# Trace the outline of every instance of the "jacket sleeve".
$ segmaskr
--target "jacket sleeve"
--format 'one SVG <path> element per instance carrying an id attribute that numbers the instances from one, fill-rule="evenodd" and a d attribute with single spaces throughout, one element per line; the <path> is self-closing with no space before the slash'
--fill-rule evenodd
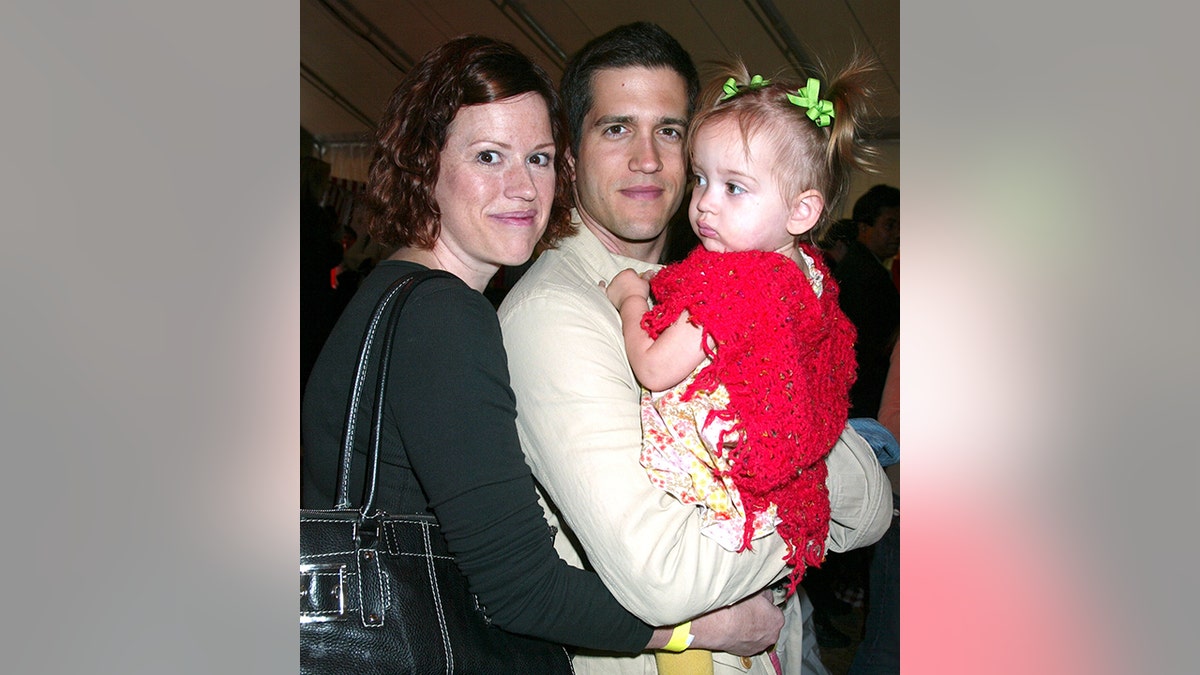
<path id="1" fill-rule="evenodd" d="M 569 566 L 556 554 L 531 475 L 520 448 L 514 420 L 516 411 L 494 308 L 481 295 L 463 286 L 415 297 L 404 309 L 407 343 L 399 345 L 397 395 L 390 414 L 399 418 L 406 454 L 458 564 L 494 622 L 502 628 L 561 643 L 631 653 L 641 651 L 653 631 L 621 607 L 595 574 Z"/>
<path id="2" fill-rule="evenodd" d="M 623 606 L 652 625 L 674 624 L 741 599 L 785 576 L 785 543 L 777 535 L 755 540 L 753 550 L 731 553 L 700 533 L 699 513 L 651 484 L 638 460 L 641 444 L 639 389 L 624 354 L 618 316 L 600 289 L 550 289 L 503 308 L 501 320 L 518 407 L 518 426 L 524 450 L 537 479 L 582 546 L 589 562 Z M 888 523 L 877 524 L 884 501 L 890 514 L 887 483 L 868 445 L 860 439 L 858 445 L 841 443 L 829 461 L 831 505 L 835 508 L 829 542 L 833 551 L 869 544 L 880 536 Z"/>

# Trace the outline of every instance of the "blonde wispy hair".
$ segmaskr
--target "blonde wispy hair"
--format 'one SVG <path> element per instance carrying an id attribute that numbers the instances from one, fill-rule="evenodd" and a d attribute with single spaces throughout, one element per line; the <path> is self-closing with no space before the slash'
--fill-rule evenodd
<path id="1" fill-rule="evenodd" d="M 736 119 L 748 156 L 750 138 L 762 133 L 775 146 L 778 161 L 774 171 L 786 201 L 806 190 L 815 189 L 823 195 L 825 206 L 811 236 L 816 240 L 830 227 L 831 219 L 848 192 L 853 171 L 876 173 L 878 169 L 878 148 L 869 141 L 880 69 L 877 60 L 857 52 L 845 66 L 827 77 L 820 63 L 802 79 L 778 73 L 765 78 L 769 81 L 764 86 L 750 86 L 752 76 L 741 58 L 719 64 L 717 74 L 701 90 L 687 133 L 687 154 L 691 160 L 697 132 L 707 124 L 726 119 Z M 787 97 L 806 85 L 808 76 L 820 81 L 820 98 L 831 101 L 834 112 L 830 125 L 822 128 L 808 117 L 806 108 L 796 105 Z M 731 77 L 738 88 L 736 95 L 727 98 L 725 84 Z"/>

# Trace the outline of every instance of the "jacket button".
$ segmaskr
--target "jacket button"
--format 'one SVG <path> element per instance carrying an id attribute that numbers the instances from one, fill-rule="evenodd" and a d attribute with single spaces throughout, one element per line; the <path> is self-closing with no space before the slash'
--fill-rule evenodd
<path id="1" fill-rule="evenodd" d="M 741 663 L 744 668 L 748 670 L 752 667 L 753 663 L 750 657 L 743 656 L 741 659 Z"/>

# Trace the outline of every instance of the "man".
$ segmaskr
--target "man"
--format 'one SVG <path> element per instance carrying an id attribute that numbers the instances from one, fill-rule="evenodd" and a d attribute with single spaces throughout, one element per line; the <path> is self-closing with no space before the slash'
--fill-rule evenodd
<path id="1" fill-rule="evenodd" d="M 893 345 L 897 337 L 900 320 L 900 303 L 899 292 L 883 262 L 898 254 L 900 231 L 900 193 L 898 188 L 881 184 L 871 188 L 856 201 L 852 215 L 858 229 L 857 240 L 849 242 L 847 253 L 833 271 L 840 288 L 839 304 L 858 331 L 855 348 L 858 365 L 857 379 L 851 390 L 851 417 L 877 417 Z"/>
<path id="2" fill-rule="evenodd" d="M 622 26 L 589 42 L 568 64 L 561 86 L 572 132 L 572 161 L 578 233 L 539 257 L 501 304 L 500 315 L 518 409 L 518 426 L 526 456 L 549 501 L 548 517 L 559 529 L 555 546 L 570 563 L 594 568 L 623 605 L 653 625 L 672 625 L 758 592 L 786 575 L 784 541 L 777 534 L 755 541 L 753 550 L 733 553 L 700 534 L 698 512 L 653 486 L 638 461 L 641 445 L 640 392 L 625 355 L 619 316 L 597 284 L 629 266 L 640 272 L 655 268 L 664 248 L 667 223 L 684 196 L 687 171 L 683 137 L 699 85 L 693 61 L 674 39 L 652 23 Z M 869 544 L 881 537 L 890 520 L 890 487 L 869 447 L 849 432 L 831 454 L 829 482 L 832 512 L 829 546 L 837 551 Z M 579 673 L 655 673 L 652 655 L 628 657 L 579 653 L 574 662 Z M 718 653 L 714 655 L 716 672 L 775 673 L 767 654 L 749 659 Z"/>

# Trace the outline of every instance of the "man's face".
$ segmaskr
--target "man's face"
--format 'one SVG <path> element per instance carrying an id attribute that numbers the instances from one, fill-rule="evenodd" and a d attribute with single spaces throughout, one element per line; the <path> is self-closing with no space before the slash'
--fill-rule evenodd
<path id="1" fill-rule="evenodd" d="M 860 225 L 858 240 L 880 259 L 885 260 L 897 254 L 899 249 L 900 233 L 900 207 L 886 207 L 881 209 L 878 215 L 870 226 Z"/>
<path id="2" fill-rule="evenodd" d="M 578 156 L 573 158 L 576 204 L 583 221 L 613 252 L 644 260 L 657 256 L 668 221 L 680 204 L 686 183 L 684 149 L 688 104 L 685 79 L 673 70 L 666 68 L 629 67 L 596 71 L 592 78 L 592 107 L 583 119 Z"/>

